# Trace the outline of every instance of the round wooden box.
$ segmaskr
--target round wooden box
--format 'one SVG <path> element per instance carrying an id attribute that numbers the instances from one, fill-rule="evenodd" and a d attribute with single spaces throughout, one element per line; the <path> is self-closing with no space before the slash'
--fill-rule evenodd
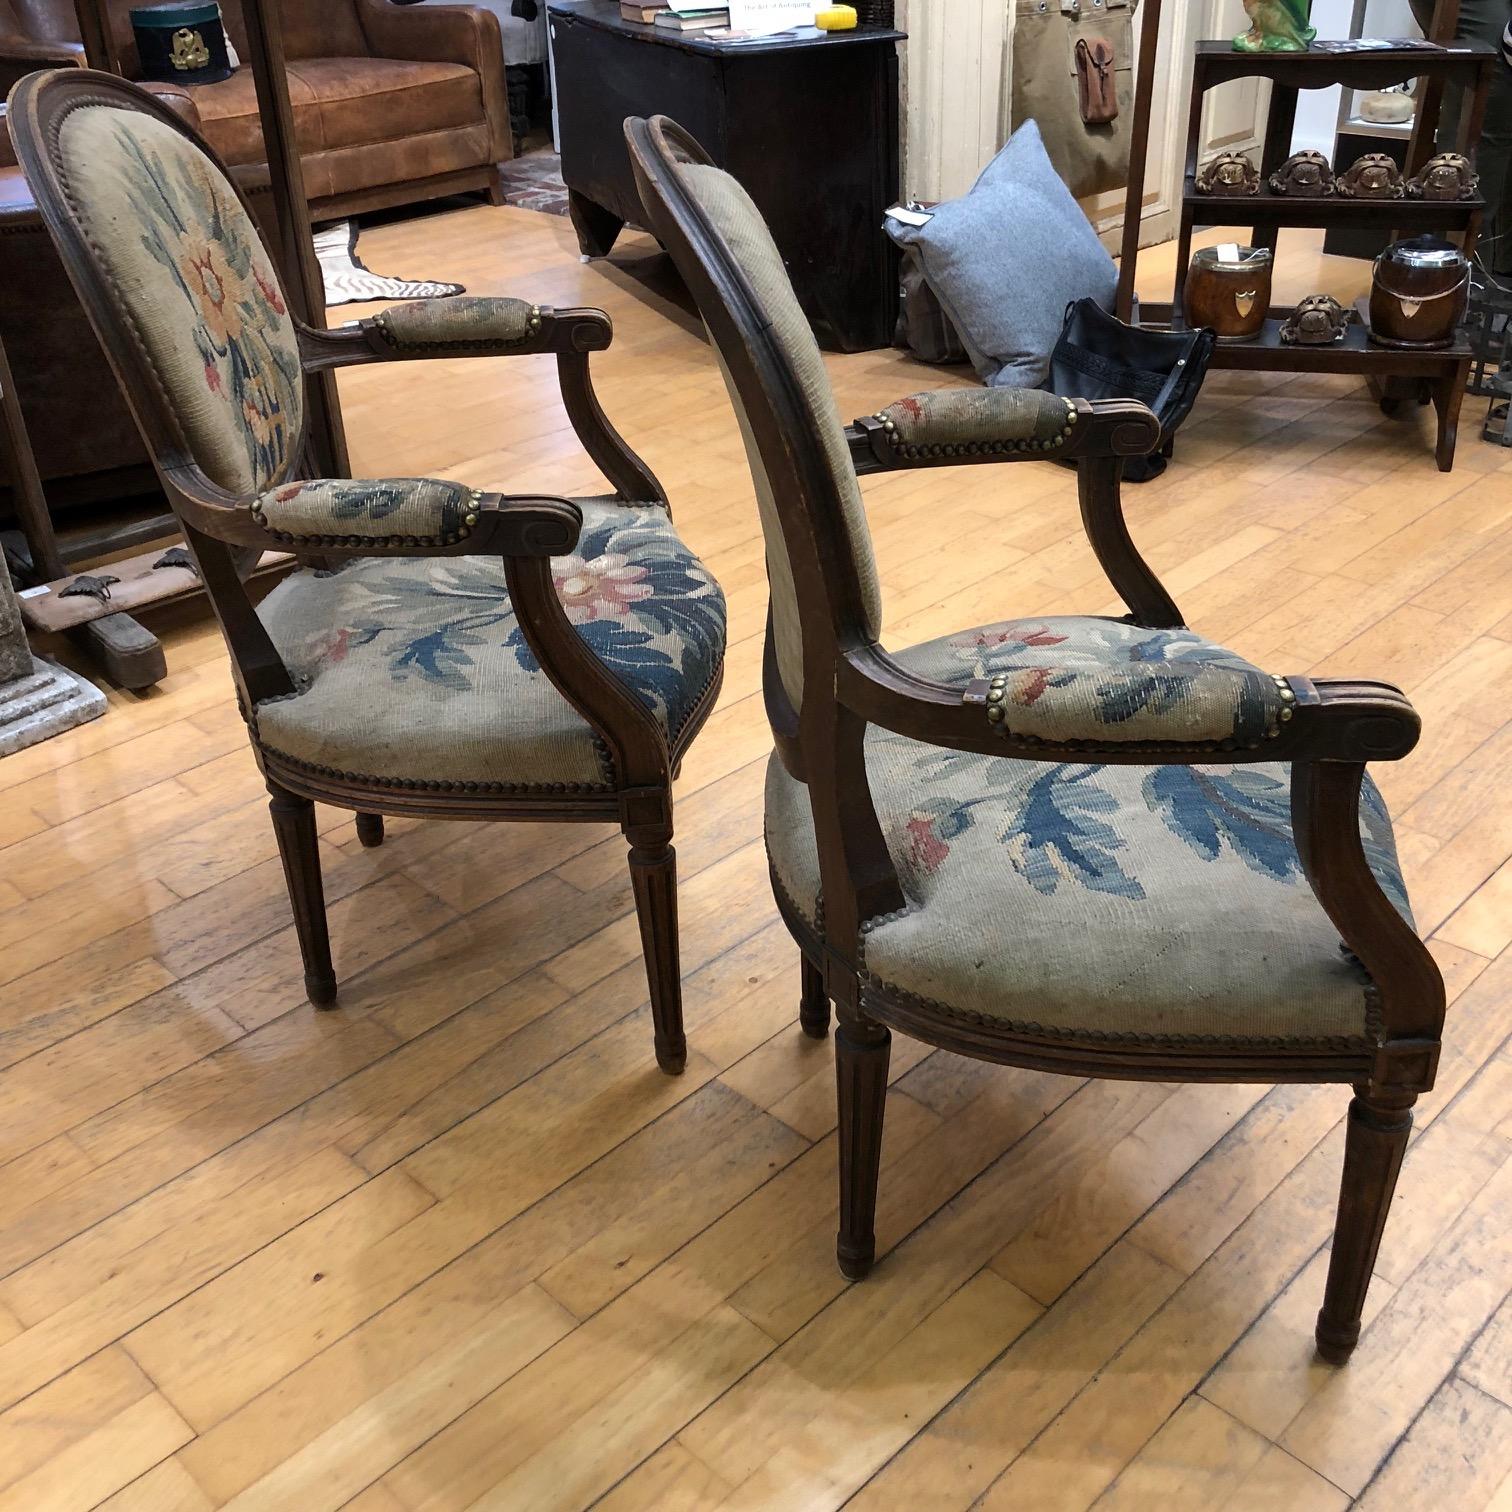
<path id="1" fill-rule="evenodd" d="M 1273 256 L 1269 249 L 1230 245 L 1200 249 L 1194 254 L 1186 280 L 1183 303 L 1188 326 L 1212 328 L 1220 342 L 1239 342 L 1253 339 L 1262 331 L 1270 305 Z"/>
<path id="2" fill-rule="evenodd" d="M 1400 348 L 1441 348 L 1451 344 L 1467 305 L 1470 265 L 1458 246 L 1430 234 L 1393 243 L 1376 260 L 1369 308 L 1371 341 L 1381 345 Z"/>

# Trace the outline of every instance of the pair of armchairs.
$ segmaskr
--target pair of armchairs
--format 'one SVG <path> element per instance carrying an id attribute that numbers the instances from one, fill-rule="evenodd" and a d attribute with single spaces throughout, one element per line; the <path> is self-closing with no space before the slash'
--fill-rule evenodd
<path id="1" fill-rule="evenodd" d="M 1417 1096 L 1433 1083 L 1444 986 L 1412 923 L 1386 815 L 1364 766 L 1411 750 L 1419 721 L 1395 688 L 1270 675 L 1193 633 L 1129 539 L 1118 498 L 1122 459 L 1154 448 L 1160 427 L 1144 406 L 1006 390 L 914 396 L 845 428 L 778 252 L 747 194 L 670 121 L 626 123 L 647 219 L 676 261 L 710 329 L 744 431 L 766 539 L 771 599 L 764 692 L 776 746 L 767 777 L 766 836 L 777 902 L 802 955 L 801 1025 L 821 1037 L 837 1011 L 841 1270 L 857 1279 L 870 1269 L 891 1029 L 973 1057 L 1081 1075 L 1175 1080 L 1353 1083 L 1338 1227 L 1317 1341 L 1329 1361 L 1350 1354 Z M 498 299 L 415 304 L 332 333 L 295 325 L 238 194 L 180 120 L 119 80 L 87 75 L 28 79 L 13 98 L 21 156 L 64 257 L 132 402 L 225 631 L 254 751 L 266 777 L 313 1001 L 335 999 L 311 806 L 316 798 L 357 810 L 364 840 L 382 841 L 382 814 L 618 820 L 628 839 L 661 1066 L 683 1067 L 669 774 L 714 702 L 723 658 L 723 606 L 716 583 L 672 530 L 663 492 L 598 411 L 586 357 L 609 342 L 607 317 Z M 884 470 L 1050 459 L 1078 459 L 1083 522 L 1128 616 L 1004 621 L 890 655 L 879 645 L 880 596 L 857 476 Z M 487 495 L 438 480 L 299 480 L 302 375 L 328 367 L 411 358 L 554 353 L 570 418 L 615 493 L 597 500 Z M 296 573 L 254 611 L 239 574 L 270 543 L 328 559 Z"/>

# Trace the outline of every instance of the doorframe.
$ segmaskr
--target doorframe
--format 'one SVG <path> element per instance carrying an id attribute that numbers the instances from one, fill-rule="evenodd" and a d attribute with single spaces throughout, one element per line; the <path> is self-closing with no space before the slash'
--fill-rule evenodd
<path id="1" fill-rule="evenodd" d="M 903 186 L 905 195 L 929 201 L 962 195 L 1005 138 L 1015 0 L 898 0 L 898 26 L 910 34 L 902 49 Z M 1163 6 L 1163 31 L 1157 56 L 1148 165 L 1139 243 L 1142 248 L 1173 239 L 1178 229 L 1191 84 L 1190 60 L 1197 38 L 1230 36 L 1244 26 L 1241 0 L 1176 0 Z M 1082 202 L 1105 244 L 1116 251 L 1123 220 L 1123 195 L 1114 193 Z M 1267 99 L 1258 98 L 1255 119 L 1229 143 L 1241 150 L 1262 140 Z M 1135 26 L 1142 26 L 1147 11 L 1142 7 Z"/>

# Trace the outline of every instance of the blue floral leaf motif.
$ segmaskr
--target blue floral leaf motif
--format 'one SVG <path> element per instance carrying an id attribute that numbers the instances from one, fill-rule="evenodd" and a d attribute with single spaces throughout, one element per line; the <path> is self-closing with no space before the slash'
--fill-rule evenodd
<path id="1" fill-rule="evenodd" d="M 1000 836 L 1015 869 L 1041 894 L 1052 895 L 1063 881 L 1093 890 L 1141 900 L 1147 895 L 1138 880 L 1123 869 L 1117 853 L 1127 848 L 1125 840 L 1103 816 L 1117 815 L 1119 801 L 1098 780 L 1104 768 L 1096 766 L 1056 766 L 1029 783 L 1015 824 Z"/>
<path id="2" fill-rule="evenodd" d="M 1188 685 L 1185 681 L 1156 675 L 1125 673 L 1099 683 L 1095 690 L 1099 722 L 1107 724 L 1123 723 L 1151 707 L 1155 713 L 1163 713 L 1181 701 L 1181 691 Z"/>
<path id="3" fill-rule="evenodd" d="M 396 681 L 404 681 L 410 672 L 417 672 L 424 680 L 457 690 L 464 690 L 470 686 L 470 680 L 464 673 L 475 665 L 464 646 L 481 644 L 481 637 L 456 633 L 455 627 L 443 627 L 431 633 L 416 637 L 408 641 L 391 660 L 391 672 Z"/>
<path id="4" fill-rule="evenodd" d="M 1289 785 L 1253 769 L 1167 766 L 1152 769 L 1143 782 L 1145 802 L 1161 816 L 1169 830 L 1208 861 L 1218 860 L 1226 845 L 1253 871 L 1284 881 L 1301 870 L 1291 827 Z"/>
<path id="5" fill-rule="evenodd" d="M 363 484 L 351 488 L 339 490 L 331 513 L 338 518 L 352 518 L 364 516 L 374 519 L 385 518 L 401 507 L 405 497 L 405 491 L 390 485 Z"/>

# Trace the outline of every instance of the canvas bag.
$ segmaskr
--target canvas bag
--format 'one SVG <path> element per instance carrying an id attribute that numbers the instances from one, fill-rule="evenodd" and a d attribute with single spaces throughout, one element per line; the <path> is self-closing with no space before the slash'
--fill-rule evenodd
<path id="1" fill-rule="evenodd" d="M 908 351 L 915 357 L 930 364 L 963 364 L 970 360 L 968 354 L 955 328 L 925 276 L 915 249 L 907 248 L 901 251 L 900 282 L 900 308 L 893 344 Z"/>
<path id="2" fill-rule="evenodd" d="M 1025 120 L 1036 120 L 1053 166 L 1077 199 L 1127 186 L 1134 99 L 1134 18 L 1139 0 L 1017 0 L 1016 24 L 1012 42 L 1011 126 L 1015 131 Z M 1082 106 L 1087 94 L 1086 68 L 1088 56 L 1100 53 L 1099 42 L 1105 42 L 1112 50 L 1112 79 L 1118 114 L 1110 121 L 1084 121 Z M 1091 113 L 1106 116 L 1106 106 Z"/>

